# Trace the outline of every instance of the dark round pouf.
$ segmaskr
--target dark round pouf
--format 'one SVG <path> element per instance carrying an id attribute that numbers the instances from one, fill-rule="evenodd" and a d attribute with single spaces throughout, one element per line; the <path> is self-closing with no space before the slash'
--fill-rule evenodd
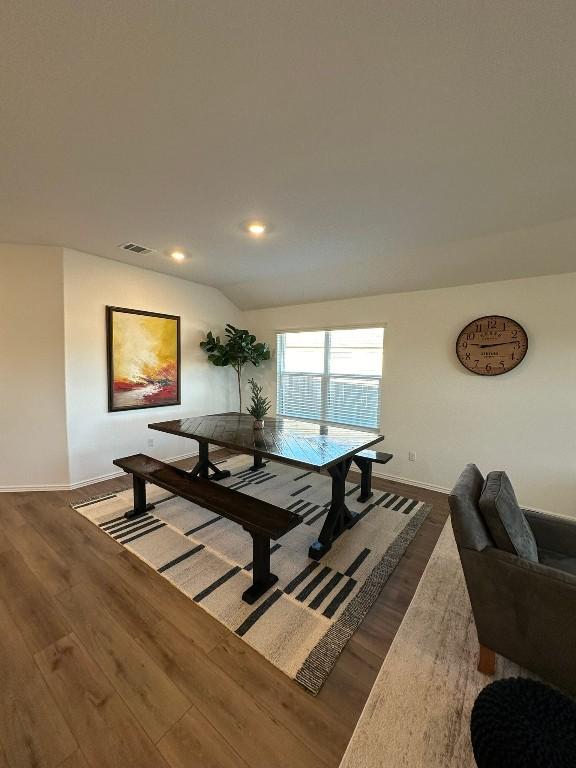
<path id="1" fill-rule="evenodd" d="M 576 768 L 576 702 L 558 691 L 540 682 L 521 678 L 510 678 L 494 682 L 482 690 L 475 702 L 471 717 L 471 736 L 475 759 L 479 768 Z"/>

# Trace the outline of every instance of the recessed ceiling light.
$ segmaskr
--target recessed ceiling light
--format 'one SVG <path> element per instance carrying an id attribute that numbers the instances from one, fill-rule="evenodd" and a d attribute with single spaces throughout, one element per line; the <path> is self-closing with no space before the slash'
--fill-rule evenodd
<path id="1" fill-rule="evenodd" d="M 267 233 L 269 227 L 264 223 L 260 221 L 248 221 L 243 225 L 243 229 L 249 234 L 255 237 L 260 237 Z"/>
<path id="2" fill-rule="evenodd" d="M 176 261 L 180 262 L 184 260 L 185 256 L 184 252 L 183 252 L 179 250 L 176 250 L 171 253 L 171 257 Z"/>

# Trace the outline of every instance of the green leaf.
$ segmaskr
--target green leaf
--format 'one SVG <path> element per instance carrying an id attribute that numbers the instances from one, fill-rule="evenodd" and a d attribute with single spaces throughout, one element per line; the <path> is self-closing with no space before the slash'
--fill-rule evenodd
<path id="1" fill-rule="evenodd" d="M 269 399 L 262 395 L 263 390 L 263 386 L 258 384 L 254 379 L 250 379 L 249 383 L 251 391 L 251 404 L 246 411 L 255 418 L 259 420 L 264 418 L 264 417 L 271 407 Z"/>
<path id="2" fill-rule="evenodd" d="M 219 336 L 215 337 L 212 331 L 207 332 L 205 340 L 201 341 L 199 346 L 207 353 L 209 362 L 219 367 L 230 365 L 237 371 L 241 372 L 245 365 L 251 363 L 256 367 L 260 366 L 261 362 L 270 358 L 270 351 L 267 344 L 256 340 L 256 336 L 244 329 L 239 329 L 229 323 L 225 325 L 226 342 L 222 343 Z"/>

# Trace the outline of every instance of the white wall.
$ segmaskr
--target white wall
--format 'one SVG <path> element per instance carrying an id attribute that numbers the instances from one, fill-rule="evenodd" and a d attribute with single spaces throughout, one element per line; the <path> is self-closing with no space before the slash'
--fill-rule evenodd
<path id="1" fill-rule="evenodd" d="M 522 504 L 576 516 L 576 352 L 572 334 L 576 324 L 576 273 L 565 275 L 252 311 L 242 313 L 217 290 L 115 262 L 57 248 L 0 245 L 0 489 L 66 487 L 113 474 L 112 459 L 141 449 L 166 459 L 196 452 L 197 443 L 149 431 L 146 424 L 183 415 L 237 409 L 233 372 L 210 367 L 198 345 L 207 329 L 221 330 L 226 322 L 239 323 L 273 345 L 275 330 L 382 323 L 386 324 L 382 430 L 395 460 L 385 467 L 388 475 L 429 486 L 449 489 L 464 463 L 475 460 L 484 471 L 501 467 L 509 470 Z M 182 406 L 109 414 L 107 408 L 105 304 L 177 314 L 182 317 Z M 492 313 L 510 315 L 527 328 L 530 347 L 525 361 L 509 374 L 494 378 L 476 377 L 462 369 L 454 354 L 455 338 L 463 326 L 475 317 Z M 275 395 L 275 360 L 259 371 Z M 406 459 L 410 449 L 418 454 L 415 464 Z"/>
<path id="2" fill-rule="evenodd" d="M 197 452 L 197 442 L 152 431 L 147 428 L 148 423 L 193 415 L 237 409 L 237 396 L 231 369 L 218 369 L 208 364 L 199 344 L 208 329 L 221 332 L 226 323 L 241 324 L 241 312 L 218 290 L 143 269 L 69 250 L 64 250 L 66 381 L 67 421 L 70 462 L 70 483 L 77 484 L 114 474 L 112 459 L 141 451 L 163 458 L 173 458 Z M 182 370 L 182 402 L 181 406 L 111 413 L 107 410 L 105 305 L 120 306 L 181 316 Z M 154 439 L 154 448 L 147 447 L 150 439 Z"/>
<path id="3" fill-rule="evenodd" d="M 576 273 L 566 275 L 534 278 L 478 285 L 250 311 L 244 314 L 244 324 L 260 337 L 274 343 L 276 330 L 385 323 L 382 432 L 386 435 L 385 447 L 396 456 L 385 468 L 388 476 L 449 490 L 466 462 L 475 461 L 483 471 L 507 469 L 523 504 L 576 517 L 576 346 L 573 338 L 576 327 Z M 474 318 L 492 313 L 510 316 L 521 323 L 529 335 L 529 350 L 523 363 L 510 373 L 492 378 L 469 374 L 455 357 L 455 341 L 460 330 Z M 272 362 L 262 373 L 271 391 L 275 393 L 275 368 Z M 417 453 L 416 463 L 407 461 L 410 449 Z"/>
<path id="4" fill-rule="evenodd" d="M 64 379 L 64 330 L 62 249 L 16 245 L 0 245 L 0 488 L 9 489 L 60 486 L 68 481 Z"/>

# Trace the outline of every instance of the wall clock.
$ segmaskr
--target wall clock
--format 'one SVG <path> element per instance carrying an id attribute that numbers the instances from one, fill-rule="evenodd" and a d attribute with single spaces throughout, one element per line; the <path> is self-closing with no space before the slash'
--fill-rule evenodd
<path id="1" fill-rule="evenodd" d="M 459 360 L 466 369 L 475 374 L 486 376 L 493 376 L 505 373 L 516 367 L 525 357 L 528 347 L 528 337 L 523 327 L 517 322 L 510 318 L 498 315 L 489 315 L 477 319 L 468 324 L 459 334 L 456 344 L 456 352 Z"/>

